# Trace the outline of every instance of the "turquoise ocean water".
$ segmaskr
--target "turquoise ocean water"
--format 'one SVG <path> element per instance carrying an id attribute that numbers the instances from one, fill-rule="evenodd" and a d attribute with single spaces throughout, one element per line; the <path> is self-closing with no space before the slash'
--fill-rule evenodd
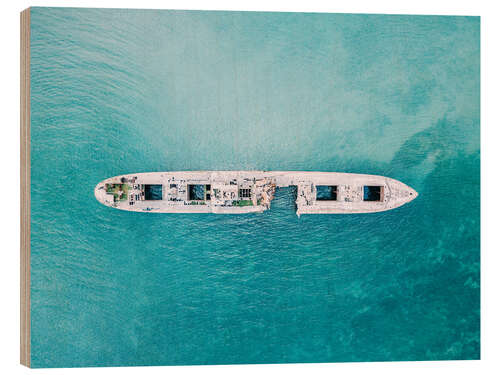
<path id="1" fill-rule="evenodd" d="M 458 17 L 163 11 L 33 8 L 31 13 L 32 219 L 31 263 L 32 361 L 33 367 L 361 361 L 478 359 L 480 354 L 480 294 L 479 17 Z M 420 192 L 417 200 L 393 211 L 361 215 L 295 215 L 293 190 L 281 188 L 269 212 L 236 216 L 129 213 L 101 206 L 92 195 L 95 184 L 104 178 L 125 173 L 174 170 L 230 170 L 234 169 L 309 170 L 382 174 L 402 181 Z"/>

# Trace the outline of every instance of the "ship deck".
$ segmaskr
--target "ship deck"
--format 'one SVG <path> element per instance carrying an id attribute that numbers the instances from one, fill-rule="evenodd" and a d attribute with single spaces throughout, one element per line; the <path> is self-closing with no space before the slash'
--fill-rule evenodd
<path id="1" fill-rule="evenodd" d="M 104 205 L 130 211 L 168 213 L 201 213 L 234 214 L 261 212 L 270 209 L 275 190 L 280 187 L 297 186 L 296 206 L 298 215 L 305 214 L 337 214 L 378 212 L 396 208 L 416 198 L 418 194 L 415 190 L 401 182 L 384 176 L 331 172 L 271 171 L 186 171 L 184 172 L 157 172 L 130 174 L 112 177 L 100 182 L 95 188 L 96 199 Z"/>

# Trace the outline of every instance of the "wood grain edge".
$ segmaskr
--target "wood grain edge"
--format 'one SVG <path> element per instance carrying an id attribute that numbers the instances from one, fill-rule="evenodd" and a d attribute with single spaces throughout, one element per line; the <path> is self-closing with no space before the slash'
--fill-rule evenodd
<path id="1" fill-rule="evenodd" d="M 30 7 L 21 12 L 20 17 L 20 136 L 20 244 L 20 363 L 25 366 L 31 367 L 31 334 L 30 330 L 31 326 L 30 301 L 30 226 L 31 222 L 30 213 L 30 113 Z"/>

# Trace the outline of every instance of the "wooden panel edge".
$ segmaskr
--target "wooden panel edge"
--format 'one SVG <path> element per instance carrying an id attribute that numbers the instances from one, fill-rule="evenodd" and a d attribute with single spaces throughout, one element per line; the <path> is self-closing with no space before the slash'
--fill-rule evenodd
<path id="1" fill-rule="evenodd" d="M 31 367 L 31 327 L 30 294 L 30 226 L 31 222 L 30 211 L 30 103 L 30 7 L 21 12 L 20 17 L 20 115 L 20 213 L 20 321 L 20 363 L 25 366 Z"/>

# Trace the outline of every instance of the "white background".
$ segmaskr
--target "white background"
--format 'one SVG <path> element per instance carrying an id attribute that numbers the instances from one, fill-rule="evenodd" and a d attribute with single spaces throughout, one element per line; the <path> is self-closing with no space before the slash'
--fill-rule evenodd
<path id="1" fill-rule="evenodd" d="M 500 105 L 498 89 L 500 72 L 499 48 L 500 26 L 499 13 L 494 1 L 463 1 L 415 0 L 411 2 L 380 0 L 334 2 L 309 0 L 305 1 L 219 1 L 215 0 L 203 1 L 129 1 L 125 0 L 117 1 L 19 1 L 1 5 L 0 16 L 1 37 L 0 54 L 1 73 L 0 88 L 1 98 L 0 105 L 0 192 L 0 251 L 0 302 L 0 374 L 23 374 L 33 371 L 19 365 L 19 199 L 19 12 L 30 6 L 59 6 L 137 8 L 242 10 L 365 13 L 465 15 L 481 15 L 481 223 L 482 227 L 481 250 L 481 361 L 368 363 L 226 366 L 196 366 L 172 367 L 68 369 L 36 370 L 36 374 L 97 373 L 152 373 L 191 374 L 276 373 L 299 374 L 304 372 L 350 374 L 422 374 L 441 374 L 500 373 L 500 345 L 498 341 L 500 323 L 500 280 L 499 247 L 497 234 L 500 230 L 498 219 L 500 188 L 499 125 L 498 109 Z"/>

